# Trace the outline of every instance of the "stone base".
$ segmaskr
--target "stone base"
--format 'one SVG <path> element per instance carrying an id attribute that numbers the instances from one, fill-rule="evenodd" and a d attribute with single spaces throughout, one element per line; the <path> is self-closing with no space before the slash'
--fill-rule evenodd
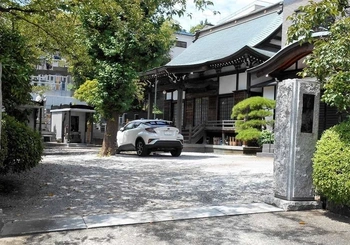
<path id="1" fill-rule="evenodd" d="M 278 198 L 274 197 L 270 197 L 265 200 L 265 203 L 273 205 L 278 207 L 284 210 L 285 211 L 298 211 L 303 210 L 320 209 L 322 208 L 322 204 L 321 201 L 291 201 L 285 200 Z"/>
<path id="2" fill-rule="evenodd" d="M 258 157 L 267 157 L 274 158 L 274 153 L 259 152 L 255 155 Z"/>

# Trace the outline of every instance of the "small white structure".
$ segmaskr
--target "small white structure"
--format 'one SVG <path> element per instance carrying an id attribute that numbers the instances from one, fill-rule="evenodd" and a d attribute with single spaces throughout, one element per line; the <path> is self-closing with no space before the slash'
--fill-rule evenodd
<path id="1" fill-rule="evenodd" d="M 93 135 L 92 117 L 95 111 L 92 107 L 84 105 L 74 105 L 70 104 L 68 105 L 52 106 L 51 111 L 51 132 L 55 132 L 56 139 L 58 142 L 73 143 L 92 143 Z"/>

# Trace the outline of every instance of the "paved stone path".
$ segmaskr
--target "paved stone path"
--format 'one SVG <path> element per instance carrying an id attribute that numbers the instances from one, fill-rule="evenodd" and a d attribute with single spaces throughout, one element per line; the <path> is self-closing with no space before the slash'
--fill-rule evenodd
<path id="1" fill-rule="evenodd" d="M 95 153 L 82 154 L 78 148 L 75 155 L 48 155 L 43 158 L 42 164 L 26 173 L 8 175 L 0 178 L 1 194 L 0 205 L 5 215 L 5 220 L 23 220 L 62 217 L 81 216 L 127 212 L 136 212 L 195 207 L 201 207 L 223 205 L 231 205 L 235 203 L 242 203 L 263 202 L 265 197 L 272 195 L 272 158 L 257 158 L 253 156 L 222 155 L 193 153 L 185 153 L 179 158 L 172 157 L 168 154 L 157 155 L 141 158 L 133 154 L 121 154 L 116 156 L 101 158 Z"/>
<path id="2" fill-rule="evenodd" d="M 70 153 L 52 149 L 44 158 L 42 164 L 26 174 L 4 176 L 0 178 L 0 207 L 4 207 L 5 224 L 0 226 L 0 244 L 9 245 L 42 244 L 82 244 L 86 245 L 105 244 L 211 244 L 215 245 L 230 244 L 325 244 L 344 245 L 349 243 L 350 233 L 349 220 L 321 210 L 298 212 L 283 212 L 262 202 L 267 198 L 272 196 L 272 159 L 247 156 L 185 153 L 179 158 L 172 158 L 167 154 L 140 158 L 132 154 L 123 154 L 107 158 L 98 158 L 96 149 L 69 149 Z"/>

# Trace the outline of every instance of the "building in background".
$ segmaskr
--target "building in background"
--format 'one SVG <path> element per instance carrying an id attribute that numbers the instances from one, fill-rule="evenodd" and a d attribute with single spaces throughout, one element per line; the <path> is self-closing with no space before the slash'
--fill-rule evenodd
<path id="1" fill-rule="evenodd" d="M 34 86 L 43 87 L 43 94 L 32 93 L 33 101 L 39 102 L 43 104 L 43 109 L 40 114 L 41 116 L 40 120 L 38 117 L 37 121 L 41 121 L 41 125 L 39 127 L 44 139 L 46 135 L 50 135 L 51 129 L 51 115 L 50 110 L 52 106 L 57 106 L 67 104 L 86 105 L 86 103 L 73 98 L 73 93 L 72 89 L 73 85 L 73 80 L 71 75 L 68 70 L 68 65 L 65 59 L 62 58 L 57 54 L 50 57 L 40 57 L 39 61 L 37 65 L 34 73 L 31 78 L 31 84 Z"/>
<path id="2" fill-rule="evenodd" d="M 252 8 L 251 12 L 233 17 L 218 25 L 204 28 L 196 33 L 194 42 L 190 46 L 164 66 L 155 68 L 143 74 L 140 79 L 152 82 L 155 87 L 151 93 L 164 100 L 148 100 L 163 106 L 163 118 L 174 122 L 184 135 L 188 143 L 205 143 L 220 144 L 226 142 L 230 144 L 241 142 L 233 142 L 235 134 L 235 122 L 231 119 L 232 107 L 243 99 L 253 96 L 260 96 L 275 99 L 276 91 L 276 81 L 267 76 L 259 77 L 246 71 L 261 64 L 276 54 L 281 48 L 283 13 L 283 6 L 279 3 L 268 6 Z"/>
<path id="3" fill-rule="evenodd" d="M 53 126 L 57 127 L 62 122 L 54 122 L 59 117 L 52 118 L 51 108 L 55 108 L 55 110 L 61 106 L 65 107 L 70 106 L 84 106 L 87 104 L 72 97 L 74 92 L 72 89 L 74 81 L 72 75 L 69 73 L 67 61 L 57 54 L 50 57 L 41 57 L 38 64 L 37 64 L 35 72 L 31 78 L 31 84 L 37 86 L 42 86 L 45 92 L 41 95 L 32 93 L 33 100 L 42 103 L 42 112 L 38 114 L 42 116 L 40 126 L 37 127 L 41 129 L 43 135 L 51 135 Z M 169 53 L 172 59 L 180 54 L 188 47 L 192 44 L 194 38 L 193 34 L 182 32 L 176 32 L 176 43 Z M 93 138 L 95 141 L 101 143 L 105 129 L 105 123 L 102 122 L 94 125 L 93 134 L 94 132 Z M 146 117 L 147 112 L 129 112 L 122 115 L 120 124 L 124 123 L 127 120 L 131 120 L 135 118 L 135 116 L 142 117 Z M 63 137 L 56 137 L 56 140 L 63 142 Z M 37 119 L 38 123 L 40 121 L 38 117 Z M 84 136 L 81 141 L 84 142 Z"/>
<path id="4" fill-rule="evenodd" d="M 45 96 L 45 108 L 49 109 L 53 106 L 63 104 L 87 104 L 84 102 L 82 102 L 72 97 L 73 95 L 72 87 L 73 85 L 73 80 L 71 75 L 68 70 L 68 65 L 66 61 L 57 55 L 53 55 L 50 59 L 43 57 L 40 58 L 40 62 L 37 66 L 34 74 L 31 79 L 32 85 L 40 86 L 44 86 L 47 88 L 44 94 Z M 37 95 L 33 95 L 33 99 L 34 101 Z"/>
<path id="5" fill-rule="evenodd" d="M 193 43 L 194 37 L 194 35 L 193 34 L 182 31 L 180 31 L 175 33 L 176 38 L 176 42 L 174 47 L 170 50 L 170 54 L 171 58 L 172 59 L 176 57 L 180 54 Z"/>

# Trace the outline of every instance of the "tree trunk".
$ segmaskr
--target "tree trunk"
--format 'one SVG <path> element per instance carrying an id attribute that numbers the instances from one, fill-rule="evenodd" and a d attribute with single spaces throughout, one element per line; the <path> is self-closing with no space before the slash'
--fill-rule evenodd
<path id="1" fill-rule="evenodd" d="M 0 61 L 0 150 L 1 148 L 1 138 L 2 122 L 2 64 Z"/>
<path id="2" fill-rule="evenodd" d="M 101 156 L 106 156 L 115 155 L 116 149 L 116 137 L 118 129 L 119 123 L 119 113 L 112 113 L 112 118 L 107 120 L 106 126 L 106 130 L 104 136 L 102 147 L 100 153 Z"/>

